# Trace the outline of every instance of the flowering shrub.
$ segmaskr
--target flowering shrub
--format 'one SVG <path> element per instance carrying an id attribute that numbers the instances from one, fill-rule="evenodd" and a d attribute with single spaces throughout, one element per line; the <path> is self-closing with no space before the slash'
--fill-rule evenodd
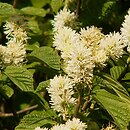
<path id="1" fill-rule="evenodd" d="M 0 21 L 1 25 L 0 48 L 0 118 L 1 122 L 0 129 L 19 130 L 130 130 L 130 56 L 130 10 L 128 5 L 129 1 L 115 0 L 102 0 L 98 3 L 93 0 L 63 0 L 33 0 L 22 2 L 14 0 L 7 3 L 0 3 Z"/>

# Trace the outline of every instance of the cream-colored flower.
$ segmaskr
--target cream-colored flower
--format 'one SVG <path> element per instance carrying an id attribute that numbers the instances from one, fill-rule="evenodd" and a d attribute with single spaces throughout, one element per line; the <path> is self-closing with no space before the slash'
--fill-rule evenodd
<path id="1" fill-rule="evenodd" d="M 105 63 L 108 59 L 108 57 L 106 51 L 103 49 L 99 50 L 98 48 L 97 51 L 96 49 L 94 53 L 93 51 L 93 59 L 94 63 L 98 66 L 101 66 L 103 67 L 107 64 Z"/>
<path id="2" fill-rule="evenodd" d="M 26 54 L 26 50 L 25 45 L 21 44 L 23 43 L 19 44 L 21 43 L 17 44 L 11 43 L 7 45 L 5 54 L 3 55 L 4 63 L 4 64 L 8 65 L 12 64 L 13 65 L 21 65 L 23 62 L 25 58 Z"/>
<path id="3" fill-rule="evenodd" d="M 50 130 L 71 130 L 69 129 L 64 125 L 66 124 L 59 124 L 61 125 L 56 125 L 51 128 Z"/>
<path id="4" fill-rule="evenodd" d="M 94 66 L 92 54 L 91 49 L 86 48 L 83 44 L 77 43 L 78 44 L 74 44 L 73 47 L 72 52 L 71 50 L 70 60 L 68 60 L 67 65 L 65 69 L 66 73 L 71 77 L 74 79 L 75 83 L 77 83 L 84 84 L 84 83 L 89 86 L 91 86 L 93 75 L 93 70 Z"/>
<path id="5" fill-rule="evenodd" d="M 128 43 L 127 51 L 130 53 L 130 45 Z"/>
<path id="6" fill-rule="evenodd" d="M 68 121 L 64 124 L 57 125 L 52 127 L 50 130 L 84 130 L 88 127 L 87 126 L 86 124 L 81 122 L 80 119 L 76 118 L 71 119 L 73 120 L 68 119 L 70 120 L 66 120 Z"/>
<path id="7" fill-rule="evenodd" d="M 105 34 L 101 33 L 101 29 L 94 26 L 90 26 L 92 27 L 88 27 L 85 29 L 86 28 L 81 29 L 80 34 L 80 38 L 83 45 L 84 43 L 84 46 L 90 49 L 91 49 L 92 53 L 93 61 L 96 65 L 100 65 L 102 66 L 106 65 L 104 64 L 108 58 L 106 55 L 106 53 L 103 49 L 99 49 L 100 41 L 103 37 L 104 39 L 104 35 Z"/>
<path id="8" fill-rule="evenodd" d="M 73 88 L 73 83 L 71 79 L 66 76 L 64 76 L 58 75 L 60 76 L 56 76 L 52 79 L 50 79 L 50 85 L 48 89 L 48 92 L 51 98 L 51 101 L 50 102 L 52 106 L 52 108 L 55 108 L 53 109 L 59 112 L 64 116 L 68 114 L 68 112 L 67 108 L 68 108 L 70 104 L 75 104 L 75 98 L 72 97 L 73 93 L 74 95 Z"/>
<path id="9" fill-rule="evenodd" d="M 129 45 L 130 41 L 130 10 L 129 8 L 128 13 L 125 17 L 125 19 L 123 23 L 122 22 L 121 32 L 123 36 L 124 40 L 123 38 L 125 44 L 128 45 Z"/>
<path id="10" fill-rule="evenodd" d="M 99 47 L 99 49 L 104 49 L 105 50 L 107 55 L 112 58 L 117 59 L 121 57 L 123 53 L 123 49 L 124 47 L 122 35 L 121 36 L 119 32 L 115 33 L 116 32 L 112 33 L 109 33 L 111 34 L 107 35 L 102 39 L 101 39 Z"/>
<path id="11" fill-rule="evenodd" d="M 65 126 L 69 129 L 67 130 L 84 130 L 88 127 L 87 126 L 86 124 L 81 122 L 80 119 L 76 118 L 71 119 L 73 120 L 68 120 L 65 125 L 67 125 Z"/>
<path id="12" fill-rule="evenodd" d="M 122 22 L 121 33 L 122 33 L 125 46 L 128 46 L 127 50 L 130 54 L 130 10 L 129 8 L 128 13 L 125 17 L 125 19 L 123 23 Z"/>
<path id="13" fill-rule="evenodd" d="M 2 46 L 1 44 L 0 49 L 1 60 L 3 65 L 3 66 L 10 65 L 14 65 L 18 66 L 22 64 L 25 59 L 26 55 L 26 44 L 28 37 L 26 31 L 21 27 L 17 25 L 14 21 L 14 20 L 12 21 L 7 21 L 5 25 L 4 26 L 4 32 L 6 35 L 7 41 L 8 39 L 7 46 Z"/>
<path id="14" fill-rule="evenodd" d="M 72 28 L 64 27 L 60 29 L 59 29 L 57 33 L 56 32 L 54 36 L 53 47 L 54 47 L 58 50 L 62 51 L 61 52 L 61 57 L 65 60 L 67 60 L 70 56 L 71 51 L 72 51 L 71 49 L 73 45 L 74 44 L 79 41 L 79 35 L 75 32 L 77 31 L 70 29 Z"/>
<path id="15" fill-rule="evenodd" d="M 0 46 L 0 56 L 4 55 L 6 52 L 6 47 L 1 45 Z"/>
<path id="16" fill-rule="evenodd" d="M 6 47 L 1 45 L 0 46 L 0 68 L 4 67 L 3 66 L 4 60 L 3 56 L 6 52 Z"/>
<path id="17" fill-rule="evenodd" d="M 6 38 L 8 39 L 7 45 L 8 44 L 11 42 L 12 44 L 12 42 L 17 43 L 26 43 L 28 38 L 26 31 L 18 25 L 17 26 L 17 22 L 16 24 L 13 20 L 13 22 L 11 21 L 6 21 L 6 24 L 4 26 L 4 33 L 6 34 Z"/>
<path id="18" fill-rule="evenodd" d="M 65 8 L 59 12 L 54 18 L 54 21 L 52 23 L 54 27 L 53 29 L 55 33 L 56 30 L 56 32 L 60 29 L 65 26 L 72 27 L 74 26 L 76 22 L 74 21 L 76 21 L 76 17 L 74 13 L 70 13 L 72 12 L 68 9 Z"/>
<path id="19" fill-rule="evenodd" d="M 109 124 L 106 128 L 102 128 L 101 130 L 118 130 L 111 124 Z"/>
<path id="20" fill-rule="evenodd" d="M 95 50 L 98 46 L 99 45 L 99 41 L 105 36 L 103 35 L 105 34 L 101 33 L 101 29 L 93 26 L 89 27 L 88 26 L 85 30 L 85 28 L 81 29 L 80 34 L 80 38 L 83 43 L 87 48 L 91 48 L 93 52 L 94 50 L 95 52 Z"/>

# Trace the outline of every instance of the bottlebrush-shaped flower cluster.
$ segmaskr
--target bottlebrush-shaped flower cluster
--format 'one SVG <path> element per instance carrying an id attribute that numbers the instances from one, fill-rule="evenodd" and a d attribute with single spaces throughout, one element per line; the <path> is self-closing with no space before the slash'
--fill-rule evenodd
<path id="1" fill-rule="evenodd" d="M 15 17 L 11 18 L 8 22 L 7 20 L 4 26 L 3 25 L 4 29 L 4 34 L 6 35 L 7 43 L 6 41 L 6 46 L 0 45 L 0 66 L 2 67 L 10 65 L 14 65 L 18 66 L 22 65 L 23 61 L 24 62 L 26 55 L 26 46 L 25 48 L 27 41 L 28 37 L 26 32 L 24 28 L 24 24 L 25 24 L 23 20 L 23 17 Z"/>
<path id="2" fill-rule="evenodd" d="M 85 123 L 82 123 L 79 119 L 75 118 L 71 119 L 73 120 L 68 120 L 65 124 L 57 125 L 53 126 L 50 130 L 81 130 L 85 130 L 87 126 L 86 127 Z M 48 128 L 42 128 L 39 127 L 35 128 L 35 130 L 49 130 Z"/>
<path id="3" fill-rule="evenodd" d="M 53 108 L 60 113 L 63 117 L 67 117 L 67 109 L 70 103 L 74 106 L 77 101 L 77 100 L 74 96 L 76 89 L 77 91 L 79 87 L 82 87 L 87 88 L 91 90 L 92 88 L 93 72 L 95 67 L 97 67 L 104 68 L 107 64 L 107 62 L 110 58 L 114 60 L 117 60 L 122 57 L 122 56 L 124 52 L 124 48 L 127 48 L 128 54 L 130 51 L 129 52 L 130 44 L 129 46 L 130 40 L 130 9 L 125 17 L 125 19 L 120 30 L 120 32 L 110 32 L 110 33 L 106 35 L 102 33 L 102 29 L 97 27 L 93 26 L 82 28 L 81 27 L 80 31 L 74 30 L 74 27 L 77 25 L 76 20 L 77 18 L 75 14 L 69 10 L 65 8 L 59 12 L 55 17 L 53 22 L 52 23 L 54 27 L 53 30 L 54 31 L 53 46 L 56 50 L 60 51 L 60 53 L 63 63 L 63 69 L 66 74 L 67 75 L 61 76 L 55 76 L 54 78 L 50 80 L 50 86 L 48 87 L 48 91 L 50 95 L 52 108 Z"/>

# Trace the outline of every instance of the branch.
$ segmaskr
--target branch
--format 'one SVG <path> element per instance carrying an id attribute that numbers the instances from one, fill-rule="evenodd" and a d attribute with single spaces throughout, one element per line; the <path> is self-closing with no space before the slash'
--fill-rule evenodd
<path id="1" fill-rule="evenodd" d="M 77 101 L 77 102 L 73 116 L 73 117 L 77 117 L 79 110 L 81 102 L 81 97 L 80 95 Z"/>
<path id="2" fill-rule="evenodd" d="M 78 0 L 78 2 L 76 10 L 76 16 L 78 16 L 80 12 L 81 2 L 81 0 Z"/>
<path id="3" fill-rule="evenodd" d="M 13 2 L 13 6 L 15 9 L 17 1 L 18 0 L 14 0 Z"/>
<path id="4" fill-rule="evenodd" d="M 22 110 L 17 111 L 16 114 L 21 114 L 28 111 L 35 109 L 39 106 L 38 105 L 34 105 L 34 106 L 29 107 Z M 12 113 L 4 113 L 0 112 L 0 117 L 10 117 L 15 115 Z"/>
<path id="5" fill-rule="evenodd" d="M 90 96 L 89 96 L 83 105 L 82 110 L 84 111 L 87 107 L 90 101 Z"/>

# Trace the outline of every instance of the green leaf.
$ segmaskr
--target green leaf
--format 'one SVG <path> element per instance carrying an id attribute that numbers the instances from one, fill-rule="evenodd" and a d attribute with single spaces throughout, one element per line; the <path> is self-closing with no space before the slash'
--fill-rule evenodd
<path id="1" fill-rule="evenodd" d="M 30 45 L 29 43 L 26 47 L 26 50 L 32 51 L 38 48 L 39 48 L 39 43 L 37 42 L 34 43 Z"/>
<path id="2" fill-rule="evenodd" d="M 113 78 L 112 80 L 112 77 L 107 74 L 103 73 L 99 75 L 104 79 L 103 83 L 104 82 L 103 84 L 104 86 L 109 88 L 110 90 L 110 88 L 114 90 L 117 95 L 124 101 L 130 105 L 130 99 L 129 94 L 125 88 L 117 81 L 116 82 Z"/>
<path id="3" fill-rule="evenodd" d="M 113 79 L 117 80 L 124 71 L 125 69 L 125 67 L 121 66 L 115 66 L 110 69 L 110 73 L 113 78 Z"/>
<path id="4" fill-rule="evenodd" d="M 90 130 L 100 130 L 98 124 L 96 122 L 92 121 L 88 121 L 87 124 L 87 129 Z"/>
<path id="5" fill-rule="evenodd" d="M 127 72 L 125 76 L 124 76 L 123 80 L 129 80 L 130 82 L 130 71 L 128 74 Z"/>
<path id="6" fill-rule="evenodd" d="M 114 1 L 109 1 L 105 3 L 104 4 L 102 8 L 102 17 L 108 17 L 110 15 L 113 8 L 113 5 L 114 7 L 116 2 Z"/>
<path id="7" fill-rule="evenodd" d="M 38 62 L 32 62 L 32 63 L 24 65 L 25 68 L 30 69 L 35 69 L 37 65 L 38 66 L 41 64 Z"/>
<path id="8" fill-rule="evenodd" d="M 49 106 L 47 101 L 38 93 L 34 91 L 35 92 L 29 92 L 29 93 L 33 98 L 33 100 L 34 98 L 36 102 L 43 108 L 47 110 L 49 109 Z"/>
<path id="9" fill-rule="evenodd" d="M 5 3 L 0 3 L 0 21 L 6 20 L 9 16 L 10 17 L 15 14 L 15 10 L 12 5 Z"/>
<path id="10" fill-rule="evenodd" d="M 51 6 L 54 12 L 57 13 L 59 9 L 63 6 L 63 0 L 52 0 L 51 2 Z"/>
<path id="11" fill-rule="evenodd" d="M 104 84 L 105 82 L 106 86 L 108 85 L 111 86 L 114 91 L 120 96 L 123 95 L 127 97 L 129 96 L 129 95 L 125 88 L 117 81 L 113 79 L 110 75 L 104 73 L 100 76 L 104 79 Z"/>
<path id="12" fill-rule="evenodd" d="M 125 130 L 127 127 L 130 120 L 130 108 L 129 104 L 128 104 L 120 98 L 117 96 L 108 92 L 105 90 L 100 90 L 96 91 L 94 96 L 104 107 L 113 118 L 117 125 L 119 126 L 120 130 Z"/>
<path id="13" fill-rule="evenodd" d="M 6 98 L 8 99 L 9 98 L 13 95 L 14 92 L 12 88 L 11 88 L 7 85 L 2 85 L 4 86 L 0 86 L 0 91 L 1 95 L 2 95 Z"/>
<path id="14" fill-rule="evenodd" d="M 25 116 L 24 117 L 21 121 L 19 125 L 14 129 L 17 130 L 33 130 L 37 127 L 41 127 L 47 124 L 54 125 L 57 123 L 53 120 L 55 116 L 56 117 L 57 116 L 55 112 L 56 111 L 54 111 L 51 109 L 50 109 L 46 111 L 45 110 L 39 111 L 34 111 L 29 114 Z"/>
<path id="15" fill-rule="evenodd" d="M 21 10 L 24 14 L 31 15 L 44 17 L 46 14 L 46 10 L 45 10 L 41 8 L 39 9 L 40 8 L 30 7 L 24 7 L 26 8 L 22 8 Z"/>
<path id="16" fill-rule="evenodd" d="M 45 47 L 40 47 L 40 48 L 33 51 L 33 52 L 29 55 L 36 58 L 42 61 L 52 68 L 58 70 L 60 70 L 60 57 L 56 51 L 54 51 L 51 47 L 43 46 Z"/>
<path id="17" fill-rule="evenodd" d="M 31 4 L 32 3 L 34 7 L 39 8 L 41 8 L 47 4 L 50 3 L 50 0 L 31 0 Z"/>
<path id="18" fill-rule="evenodd" d="M 33 91 L 34 90 L 33 87 L 33 79 L 31 74 L 27 69 L 20 67 L 12 66 L 8 66 L 5 70 L 5 72 L 4 72 L 15 85 L 17 85 L 17 87 L 18 87 L 23 91 Z"/>
<path id="19" fill-rule="evenodd" d="M 41 35 L 41 33 L 42 33 L 40 29 L 37 21 L 35 20 L 31 20 L 28 22 L 28 26 L 32 33 L 39 35 Z"/>
<path id="20" fill-rule="evenodd" d="M 94 87 L 96 85 L 102 84 L 103 83 L 103 79 L 100 77 L 96 75 L 94 75 L 93 79 L 93 83 Z"/>
<path id="21" fill-rule="evenodd" d="M 38 92 L 43 90 L 43 89 L 48 87 L 50 83 L 50 80 L 48 80 L 46 81 L 40 82 L 36 90 Z"/>

